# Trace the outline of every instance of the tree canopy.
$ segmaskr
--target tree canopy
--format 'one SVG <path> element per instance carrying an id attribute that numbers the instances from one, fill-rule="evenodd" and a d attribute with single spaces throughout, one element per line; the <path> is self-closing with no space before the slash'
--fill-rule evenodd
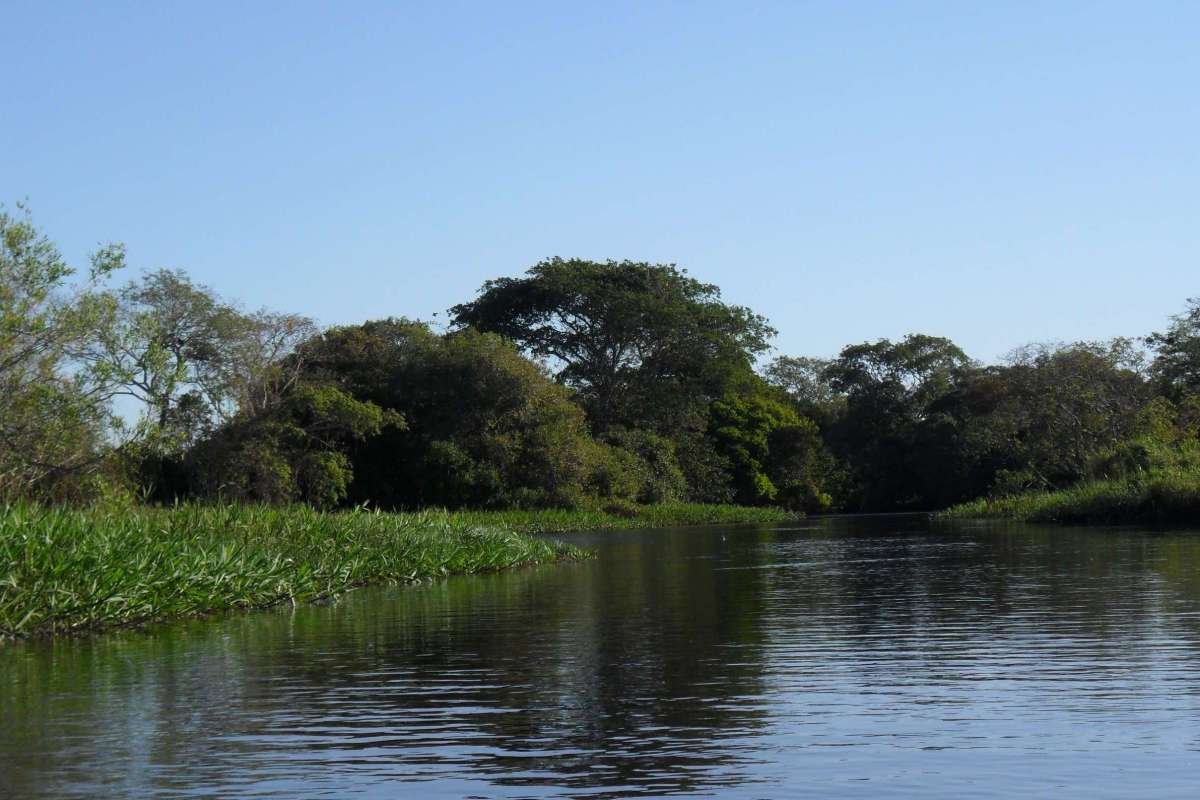
<path id="1" fill-rule="evenodd" d="M 763 317 L 746 308 L 722 302 L 718 287 L 695 280 L 674 265 L 627 261 L 600 262 L 555 258 L 535 264 L 522 278 L 500 278 L 486 282 L 476 299 L 450 309 L 456 325 L 499 334 L 513 341 L 533 357 L 547 360 L 558 381 L 576 390 L 594 430 L 604 431 L 615 425 L 671 430 L 681 416 L 724 394 L 734 382 L 750 373 L 754 358 L 764 351 L 775 332 Z"/>
<path id="2" fill-rule="evenodd" d="M 1170 326 L 1164 331 L 1150 334 L 1145 341 L 1157 353 L 1151 365 L 1152 374 L 1164 392 L 1177 400 L 1185 396 L 1200 392 L 1200 298 L 1190 298 L 1187 302 L 1187 309 L 1182 313 L 1172 317 Z"/>

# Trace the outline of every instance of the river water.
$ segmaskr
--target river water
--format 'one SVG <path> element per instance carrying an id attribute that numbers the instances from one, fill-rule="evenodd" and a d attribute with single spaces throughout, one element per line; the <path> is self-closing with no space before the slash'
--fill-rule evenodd
<path id="1" fill-rule="evenodd" d="M 0 649 L 0 798 L 137 797 L 599 798 L 679 795 L 742 798 L 819 797 L 981 797 L 1200 798 L 1200 533 L 927 521 L 914 517 L 825 518 L 775 527 L 698 528 L 573 536 L 599 553 L 593 561 L 351 593 L 335 604 L 282 609 L 63 641 L 9 645 Z"/>

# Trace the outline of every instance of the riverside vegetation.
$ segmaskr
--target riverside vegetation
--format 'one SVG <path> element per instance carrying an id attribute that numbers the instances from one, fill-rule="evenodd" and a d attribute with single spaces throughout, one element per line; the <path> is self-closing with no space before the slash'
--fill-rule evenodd
<path id="1" fill-rule="evenodd" d="M 587 552 L 527 534 L 725 521 L 777 522 L 787 516 L 778 510 L 709 506 L 660 506 L 631 517 L 584 511 L 447 512 L 430 510 L 412 513 L 322 512 L 303 506 L 272 507 L 248 505 L 65 509 L 19 504 L 0 513 L 0 638 L 76 632 L 242 608 L 257 608 L 329 598 L 356 586 L 384 582 L 409 582 L 451 574 L 467 574 L 587 556 Z"/>
<path id="2" fill-rule="evenodd" d="M 1090 460 L 1084 478 L 1068 485 L 1031 491 L 998 493 L 956 505 L 940 514 L 945 517 L 996 517 L 1029 521 L 1074 523 L 1131 522 L 1188 523 L 1200 522 L 1200 402 L 1195 394 L 1185 395 L 1178 404 L 1163 396 L 1154 397 L 1139 411 L 1132 425 L 1133 437 L 1098 451 Z"/>
<path id="3" fill-rule="evenodd" d="M 7 504 L 5 567 L 14 576 L 30 543 L 30 521 L 34 506 L 60 509 L 68 529 L 89 530 L 93 517 L 124 531 L 161 530 L 183 543 L 206 527 L 200 511 L 159 510 L 212 505 L 211 515 L 245 513 L 226 506 L 309 507 L 346 524 L 348 508 L 409 512 L 434 507 L 487 518 L 509 532 L 682 522 L 759 520 L 806 512 L 935 510 L 1052 519 L 1200 518 L 1197 446 L 1200 415 L 1200 302 L 1193 300 L 1163 330 L 1140 339 L 1025 345 L 999 364 L 979 364 L 947 338 L 921 334 L 849 345 L 830 359 L 784 355 L 760 365 L 776 332 L 766 319 L 670 264 L 550 258 L 522 275 L 488 280 L 473 298 L 451 308 L 448 328 L 398 317 L 321 329 L 301 314 L 243 308 L 176 270 L 147 271 L 121 284 L 124 247 L 101 246 L 84 275 L 71 268 L 23 207 L 0 211 L 0 504 Z M 329 530 L 330 523 L 308 511 L 302 528 L 280 522 L 266 531 Z M 400 559 L 373 577 L 350 569 L 345 583 L 404 575 Z M 72 562 L 75 538 L 59 538 L 62 561 L 37 561 L 50 571 Z M 288 597 L 308 597 L 315 591 L 298 575 Z M 0 605 L 26 591 L 0 582 Z M 525 543 L 497 561 L 528 562 Z M 272 602 L 270 592 L 228 604 Z M 447 572 L 485 562 L 449 560 Z M 415 535 L 411 516 L 390 523 Z"/>

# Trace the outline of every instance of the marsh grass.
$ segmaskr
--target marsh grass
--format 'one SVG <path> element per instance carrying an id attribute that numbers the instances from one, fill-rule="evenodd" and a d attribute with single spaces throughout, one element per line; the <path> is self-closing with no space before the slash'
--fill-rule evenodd
<path id="1" fill-rule="evenodd" d="M 222 610 L 267 607 L 281 603 L 319 600 L 370 582 L 407 582 L 450 574 L 481 572 L 584 555 L 578 548 L 533 538 L 501 525 L 491 525 L 445 513 L 386 514 L 365 512 L 321 513 L 302 507 L 277 508 L 249 506 L 69 510 L 21 506 L 0 509 L 0 637 L 71 633 L 101 627 L 131 625 Z"/>
<path id="2" fill-rule="evenodd" d="M 1095 480 L 1057 491 L 1035 492 L 992 499 L 982 499 L 955 506 L 943 512 L 938 516 L 956 518 L 1006 518 L 1029 521 L 1062 522 L 1200 522 L 1200 474 L 1176 471 L 1111 480 Z"/>
<path id="3" fill-rule="evenodd" d="M 667 503 L 647 506 L 633 506 L 610 511 L 600 510 L 566 510 L 562 509 L 471 511 L 454 512 L 455 517 L 479 525 L 498 525 L 529 533 L 560 533 L 584 531 L 629 529 L 717 524 L 773 524 L 796 519 L 796 514 L 775 508 L 753 507 L 718 504 Z"/>
<path id="4" fill-rule="evenodd" d="M 384 513 L 358 512 L 321 513 L 305 507 L 227 506 L 130 507 L 71 510 L 23 505 L 0 508 L 0 638 L 71 633 L 232 610 L 320 600 L 369 583 L 409 582 L 453 574 L 475 573 L 586 556 L 582 549 L 529 536 L 536 533 L 714 523 L 775 522 L 791 515 L 769 509 L 677 504 L 624 510 L 619 514 L 596 511 L 515 511 Z"/>

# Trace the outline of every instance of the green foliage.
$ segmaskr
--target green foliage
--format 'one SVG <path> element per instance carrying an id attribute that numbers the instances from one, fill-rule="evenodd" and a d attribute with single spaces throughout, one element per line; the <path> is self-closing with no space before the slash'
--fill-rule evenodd
<path id="1" fill-rule="evenodd" d="M 0 207 L 0 499 L 30 496 L 61 500 L 83 500 L 93 492 L 104 467 L 104 441 L 114 422 L 107 403 L 111 386 L 105 375 L 79 364 L 74 358 L 84 345 L 112 324 L 113 299 L 99 291 L 99 283 L 123 264 L 124 250 L 113 244 L 93 254 L 89 276 L 70 290 L 67 283 L 76 274 L 50 240 L 35 227 L 27 210 L 18 205 L 16 215 Z"/>
<path id="2" fill-rule="evenodd" d="M 152 271 L 112 293 L 100 285 L 124 260 L 121 246 L 101 248 L 86 279 L 73 271 L 19 205 L 16 215 L 0 209 L 0 500 L 92 501 L 125 495 L 166 503 L 190 497 L 317 506 L 372 505 L 384 508 L 608 508 L 625 519 L 644 505 L 690 501 L 876 511 L 940 508 L 984 495 L 998 502 L 1033 492 L 1116 483 L 1137 487 L 1188 479 L 1200 466 L 1200 298 L 1145 341 L 1155 352 L 1148 369 L 1132 340 L 1027 346 L 999 365 L 979 366 L 949 339 L 917 334 L 848 346 L 831 360 L 782 356 L 756 376 L 751 368 L 775 332 L 759 314 L 723 302 L 718 289 L 669 264 L 550 258 L 519 277 L 488 281 L 474 300 L 454 307 L 454 332 L 440 335 L 423 323 L 391 318 L 317 332 L 311 321 L 298 315 L 244 310 L 179 271 Z M 145 413 L 131 429 L 112 410 L 120 394 L 139 399 Z"/>
<path id="3" fill-rule="evenodd" d="M 578 549 L 524 536 L 501 521 L 439 514 L 320 513 L 303 507 L 272 508 L 257 506 L 92 509 L 74 511 L 23 506 L 0 507 L 0 637 L 70 633 L 222 611 L 325 598 L 368 583 L 417 580 L 450 574 L 478 572 L 583 555 Z"/>
<path id="4" fill-rule="evenodd" d="M 763 376 L 769 385 L 784 392 L 789 400 L 801 413 L 824 427 L 845 411 L 845 394 L 835 389 L 831 381 L 831 360 L 806 357 L 780 356 L 769 363 L 763 371 Z"/>
<path id="5" fill-rule="evenodd" d="M 1078 522 L 1193 521 L 1200 517 L 1200 441 L 1196 434 L 1193 403 L 1186 402 L 1178 406 L 1165 397 L 1157 397 L 1145 405 L 1136 416 L 1134 435 L 1098 452 L 1089 465 L 1087 478 L 1067 487 L 1048 491 L 1028 491 L 1032 482 L 1011 486 L 1007 492 L 995 492 L 992 497 L 959 505 L 946 512 L 951 517 L 1003 517 L 1035 521 Z"/>
<path id="6" fill-rule="evenodd" d="M 688 493 L 688 483 L 677 458 L 675 446 L 669 439 L 644 430 L 632 430 L 620 428 L 609 431 L 604 440 L 629 456 L 624 461 L 623 470 L 634 480 L 635 488 L 633 495 L 637 502 L 645 504 L 673 503 L 684 500 Z"/>
<path id="7" fill-rule="evenodd" d="M 635 454 L 627 450 L 600 442 L 589 445 L 589 469 L 583 493 L 571 505 L 587 505 L 587 498 L 608 500 L 611 508 L 622 508 L 633 504 L 640 496 L 643 484 L 641 472 L 644 466 Z"/>
<path id="8" fill-rule="evenodd" d="M 1190 395 L 1200 395 L 1200 298 L 1188 298 L 1186 311 L 1171 318 L 1171 323 L 1166 331 L 1150 334 L 1145 341 L 1155 351 L 1156 355 L 1151 365 L 1151 372 L 1160 390 L 1172 399 L 1178 401 Z"/>
<path id="9" fill-rule="evenodd" d="M 791 508 L 818 511 L 829 509 L 831 498 L 824 484 L 830 477 L 832 462 L 825 450 L 819 429 L 811 420 L 801 416 L 788 405 L 763 395 L 736 395 L 712 403 L 709 434 L 731 465 L 736 501 L 745 504 L 777 503 Z"/>
<path id="10" fill-rule="evenodd" d="M 1191 398 L 1178 406 L 1165 397 L 1159 396 L 1150 401 L 1137 415 L 1135 434 L 1132 438 L 1121 441 L 1098 454 L 1090 465 L 1089 476 L 1096 479 L 1132 478 L 1142 474 L 1200 474 L 1200 441 L 1195 426 L 1193 412 L 1194 403 Z"/>
<path id="11" fill-rule="evenodd" d="M 1149 399 L 1148 387 L 1139 373 L 1140 361 L 1127 340 L 1115 340 L 1110 343 L 1077 343 L 1063 347 L 1033 346 L 1014 354 L 1011 365 L 1000 373 L 1004 394 L 990 414 L 982 421 L 1012 451 L 1012 461 L 1037 475 L 1046 487 L 1064 486 L 1084 478 L 1097 455 L 1135 434 L 1140 410 Z"/>
<path id="12" fill-rule="evenodd" d="M 766 474 L 766 462 L 770 454 L 768 441 L 771 434 L 783 426 L 799 424 L 800 417 L 788 407 L 763 397 L 730 397 L 713 403 L 711 409 L 713 422 L 710 433 L 730 459 L 734 469 L 736 498 L 739 502 L 754 504 L 775 501 L 778 489 Z"/>
<path id="13" fill-rule="evenodd" d="M 845 347 L 822 373 L 822 379 L 844 398 L 844 405 L 827 424 L 827 437 L 831 448 L 852 473 L 842 483 L 845 489 L 838 505 L 852 509 L 878 511 L 941 506 L 947 483 L 951 493 L 958 491 L 960 466 L 946 459 L 947 453 L 956 453 L 957 426 L 939 407 L 974 366 L 963 352 L 948 339 L 915 334 L 895 343 L 886 339 Z"/>
<path id="14" fill-rule="evenodd" d="M 1015 352 L 1007 365 L 984 367 L 974 364 L 950 340 L 914 334 L 899 342 L 884 340 L 847 347 L 820 371 L 816 359 L 779 359 L 768 371 L 768 377 L 787 393 L 796 407 L 811 409 L 821 423 L 823 437 L 838 459 L 827 484 L 837 506 L 872 511 L 940 508 L 975 497 L 1065 486 L 1087 477 L 1094 460 L 1134 435 L 1140 408 L 1149 400 L 1148 386 L 1140 373 L 1139 354 L 1128 340 L 1053 346 L 1034 345 Z"/>
<path id="15" fill-rule="evenodd" d="M 333 507 L 346 499 L 354 470 L 346 452 L 353 443 L 363 441 L 387 429 L 404 429 L 403 417 L 370 402 L 357 400 L 338 388 L 329 384 L 299 383 L 286 393 L 273 408 L 234 420 L 189 452 L 185 460 L 190 492 L 202 497 L 243 502 L 287 503 L 300 500 L 321 508 Z"/>
<path id="16" fill-rule="evenodd" d="M 553 258 L 533 266 L 524 278 L 501 278 L 485 283 L 477 300 L 451 308 L 456 324 L 497 333 L 513 341 L 536 358 L 550 360 L 558 381 L 576 390 L 594 431 L 603 432 L 615 426 L 650 429 L 670 436 L 690 417 L 702 413 L 707 400 L 724 395 L 734 383 L 748 376 L 754 356 L 764 350 L 774 331 L 764 319 L 747 309 L 722 303 L 718 287 L 697 281 L 673 265 Z"/>
<path id="17" fill-rule="evenodd" d="M 387 508 L 436 506 L 479 507 L 577 505 L 587 494 L 589 482 L 609 456 L 589 438 L 582 411 L 571 401 L 567 390 L 557 385 L 500 336 L 468 330 L 438 337 L 422 324 L 401 320 L 388 320 L 332 330 L 302 347 L 306 375 L 333 383 L 358 400 L 404 415 L 409 428 L 403 432 L 395 428 L 369 437 L 348 451 L 355 477 L 349 489 L 351 502 L 367 502 Z"/>
<path id="18" fill-rule="evenodd" d="M 720 450 L 716 441 L 702 430 L 683 430 L 672 439 L 678 463 L 687 483 L 687 499 L 693 503 L 716 504 L 733 503 L 735 493 L 733 483 L 733 465 L 730 459 Z"/>

